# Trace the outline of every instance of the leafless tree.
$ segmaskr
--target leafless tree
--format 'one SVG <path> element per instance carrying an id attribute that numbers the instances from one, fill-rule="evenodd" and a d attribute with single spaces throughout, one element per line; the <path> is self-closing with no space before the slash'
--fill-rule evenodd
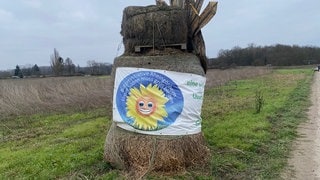
<path id="1" fill-rule="evenodd" d="M 73 75 L 75 72 L 75 66 L 70 58 L 68 58 L 70 57 L 66 58 L 64 65 L 65 73 L 68 75 Z"/>
<path id="2" fill-rule="evenodd" d="M 50 61 L 51 67 L 54 73 L 54 74 L 58 76 L 62 74 L 64 66 L 63 63 L 63 58 L 61 57 L 60 56 L 58 51 L 54 48 L 54 52 L 50 57 Z"/>

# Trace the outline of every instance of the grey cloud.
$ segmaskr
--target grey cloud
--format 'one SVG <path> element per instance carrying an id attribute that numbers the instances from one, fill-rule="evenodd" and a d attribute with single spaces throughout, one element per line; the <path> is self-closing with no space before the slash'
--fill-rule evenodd
<path id="1" fill-rule="evenodd" d="M 118 47 L 122 40 L 120 33 L 121 28 L 122 12 L 125 7 L 131 5 L 147 5 L 154 4 L 154 0 L 118 0 L 114 2 L 98 0 L 57 0 L 53 1 L 35 0 L 19 0 L 11 1 L 0 1 L 0 47 L 0 69 L 14 68 L 16 64 L 22 65 L 27 64 L 49 65 L 49 59 L 55 47 L 63 57 L 70 57 L 76 64 L 85 65 L 88 60 L 97 60 L 112 63 L 116 55 L 120 55 L 124 49 Z M 218 5 L 218 12 L 211 22 L 202 30 L 206 43 L 207 55 L 214 58 L 220 49 L 227 49 L 237 46 L 244 47 L 251 43 L 259 45 L 269 45 L 278 43 L 304 45 L 320 45 L 319 33 L 320 29 L 318 7 L 320 7 L 320 0 L 292 0 L 288 1 L 270 0 L 243 0 L 239 1 L 221 0 Z M 205 0 L 204 6 L 209 2 Z"/>

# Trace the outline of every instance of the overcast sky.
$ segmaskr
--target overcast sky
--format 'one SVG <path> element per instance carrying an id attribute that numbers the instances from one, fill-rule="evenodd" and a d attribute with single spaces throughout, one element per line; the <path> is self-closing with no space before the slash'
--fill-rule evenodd
<path id="1" fill-rule="evenodd" d="M 126 6 L 137 5 L 147 5 L 154 4 L 154 0 L 117 0 L 113 1 L 107 0 L 0 0 L 0 70 L 14 69 L 16 65 L 35 65 L 41 66 L 50 64 L 50 57 L 55 47 L 63 58 L 71 58 L 76 65 L 85 66 L 89 60 L 112 63 L 115 57 L 121 55 L 123 51 L 122 38 L 119 32 L 122 18 L 122 11 Z M 236 46 L 247 47 L 250 42 L 260 46 L 279 44 L 306 46 L 320 46 L 320 15 L 319 10 L 320 0 L 219 0 L 218 5 L 218 10 L 216 15 L 213 19 L 202 31 L 205 39 L 208 57 L 216 57 L 220 49 L 230 49 Z M 209 2 L 206 0 L 204 6 Z"/>

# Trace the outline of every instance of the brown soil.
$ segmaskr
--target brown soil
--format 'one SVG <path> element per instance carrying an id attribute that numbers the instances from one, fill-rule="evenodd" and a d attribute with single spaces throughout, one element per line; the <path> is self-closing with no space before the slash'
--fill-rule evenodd
<path id="1" fill-rule="evenodd" d="M 289 165 L 284 173 L 283 172 L 282 178 L 287 179 L 299 179 L 313 180 L 320 179 L 320 72 L 315 72 L 314 81 L 312 86 L 312 90 L 311 97 L 312 105 L 309 109 L 308 116 L 309 117 L 307 122 L 301 124 L 298 129 L 299 138 L 294 142 L 293 146 L 293 150 L 290 155 L 288 162 Z"/>

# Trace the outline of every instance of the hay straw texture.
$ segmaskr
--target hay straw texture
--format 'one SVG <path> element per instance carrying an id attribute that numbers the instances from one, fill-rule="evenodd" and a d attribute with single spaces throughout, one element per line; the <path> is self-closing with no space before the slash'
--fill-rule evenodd
<path id="1" fill-rule="evenodd" d="M 202 167 L 206 166 L 208 161 L 210 158 L 210 150 L 205 146 L 205 142 L 202 134 L 189 135 L 185 136 L 154 136 L 138 134 L 123 130 L 113 123 L 113 124 L 107 136 L 107 140 L 105 146 L 104 158 L 114 166 L 120 169 L 124 169 L 128 174 L 128 176 L 134 179 L 138 179 L 142 178 L 149 173 L 159 173 L 169 175 L 185 172 L 188 167 Z"/>
<path id="2" fill-rule="evenodd" d="M 112 74 L 113 76 L 117 67 L 134 67 L 141 68 L 156 69 L 160 69 L 179 72 L 190 73 L 205 76 L 205 74 L 202 68 L 199 60 L 197 56 L 191 53 L 183 53 L 179 52 L 181 53 L 170 54 L 152 55 L 146 56 L 148 55 L 140 56 L 125 56 L 125 55 L 115 58 L 113 68 Z"/>
<path id="3" fill-rule="evenodd" d="M 125 49 L 125 54 L 134 53 L 135 46 L 141 46 L 148 45 L 160 49 L 166 45 L 172 44 L 187 43 L 188 30 L 187 23 L 187 15 L 185 10 L 176 7 L 166 6 L 149 6 L 145 7 L 135 6 L 131 6 L 124 9 L 123 14 L 121 35 L 123 36 L 123 41 Z"/>

